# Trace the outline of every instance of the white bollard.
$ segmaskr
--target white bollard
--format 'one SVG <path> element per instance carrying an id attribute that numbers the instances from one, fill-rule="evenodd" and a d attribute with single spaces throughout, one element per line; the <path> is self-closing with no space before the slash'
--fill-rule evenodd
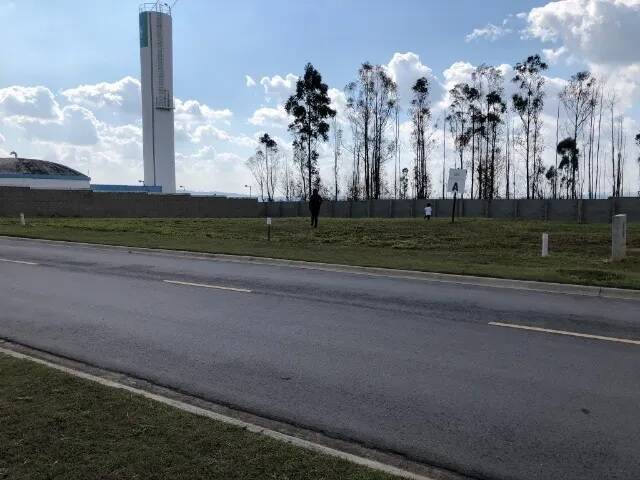
<path id="1" fill-rule="evenodd" d="M 612 260 L 620 260 L 626 257 L 626 247 L 627 225 L 627 217 L 625 213 L 613 216 L 612 221 Z"/>
<path id="2" fill-rule="evenodd" d="M 548 247 L 549 234 L 547 233 L 543 233 L 542 236 L 542 243 L 541 256 L 546 258 L 549 254 L 549 245 Z"/>
<path id="3" fill-rule="evenodd" d="M 25 226 L 26 224 L 24 213 L 20 213 L 20 222 L 22 226 Z"/>

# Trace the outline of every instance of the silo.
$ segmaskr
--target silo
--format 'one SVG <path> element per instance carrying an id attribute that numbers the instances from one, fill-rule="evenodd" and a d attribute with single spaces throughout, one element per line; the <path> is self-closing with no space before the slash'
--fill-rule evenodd
<path id="1" fill-rule="evenodd" d="M 142 105 L 144 176 L 144 185 L 161 186 L 164 193 L 176 193 L 175 176 L 174 123 L 172 40 L 172 20 L 170 6 L 157 2 L 140 5 L 139 14 Z"/>

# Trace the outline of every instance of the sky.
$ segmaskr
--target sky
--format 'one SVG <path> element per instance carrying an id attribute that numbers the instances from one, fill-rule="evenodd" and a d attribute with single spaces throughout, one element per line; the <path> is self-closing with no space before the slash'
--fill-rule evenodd
<path id="1" fill-rule="evenodd" d="M 607 81 L 607 90 L 617 93 L 619 114 L 624 116 L 629 138 L 640 129 L 640 111 L 636 106 L 640 93 L 640 0 L 481 1 L 403 0 L 269 0 L 178 0 L 173 9 L 177 183 L 192 191 L 245 192 L 244 185 L 254 183 L 244 161 L 254 152 L 258 135 L 268 131 L 285 149 L 291 139 L 285 126 L 289 123 L 282 106 L 307 62 L 313 63 L 323 76 L 340 119 L 344 121 L 344 86 L 354 79 L 363 61 L 383 65 L 396 82 L 405 108 L 410 87 L 420 75 L 431 79 L 434 121 L 441 117 L 447 90 L 460 81 L 468 80 L 473 67 L 483 63 L 501 67 L 509 91 L 513 64 L 537 52 L 549 62 L 545 130 L 554 137 L 557 94 L 571 74 L 587 68 Z M 101 2 L 82 0 L 0 0 L 0 156 L 14 150 L 21 156 L 58 161 L 90 175 L 94 183 L 136 183 L 142 176 L 138 1 L 124 0 Z M 636 150 L 627 162 L 629 189 L 637 188 Z M 403 123 L 403 164 L 410 165 L 409 125 Z M 329 147 L 322 150 L 321 173 L 329 178 Z M 434 171 L 440 168 L 442 152 L 433 154 Z M 554 148 L 546 147 L 545 158 L 550 159 Z"/>

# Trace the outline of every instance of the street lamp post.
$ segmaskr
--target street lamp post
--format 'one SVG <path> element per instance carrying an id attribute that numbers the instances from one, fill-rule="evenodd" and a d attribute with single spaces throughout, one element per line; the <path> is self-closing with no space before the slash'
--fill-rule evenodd
<path id="1" fill-rule="evenodd" d="M 246 186 L 244 187 L 249 189 L 249 196 L 251 199 L 252 195 L 252 189 L 251 185 L 244 185 Z"/>

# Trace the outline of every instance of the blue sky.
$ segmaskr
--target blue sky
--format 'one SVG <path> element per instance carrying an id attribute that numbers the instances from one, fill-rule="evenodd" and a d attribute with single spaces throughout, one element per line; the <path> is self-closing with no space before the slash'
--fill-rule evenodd
<path id="1" fill-rule="evenodd" d="M 468 64 L 512 65 L 530 54 L 548 49 L 554 60 L 547 76 L 562 79 L 582 68 L 591 68 L 607 76 L 624 68 L 627 76 L 621 85 L 631 117 L 638 116 L 631 106 L 638 90 L 633 71 L 640 58 L 625 56 L 625 62 L 618 62 L 602 48 L 601 32 L 588 22 L 603 15 L 626 17 L 640 13 L 640 0 L 564 0 L 554 5 L 544 1 L 524 1 L 348 0 L 237 0 L 233 1 L 179 0 L 174 9 L 174 74 L 175 96 L 184 101 L 192 100 L 218 113 L 207 117 L 215 134 L 209 144 L 189 130 L 190 140 L 176 146 L 183 167 L 191 160 L 199 167 L 211 168 L 212 181 L 207 184 L 187 173 L 198 169 L 178 170 L 178 182 L 192 184 L 193 189 L 235 191 L 251 177 L 241 163 L 253 150 L 248 140 L 231 141 L 223 135 L 252 137 L 269 127 L 282 140 L 288 139 L 282 120 L 279 126 L 248 121 L 258 108 L 277 109 L 278 97 L 270 94 L 260 80 L 301 74 L 305 63 L 310 61 L 320 70 L 329 86 L 338 90 L 355 77 L 358 66 L 365 60 L 386 66 L 396 54 L 413 53 L 419 69 L 429 68 L 444 90 L 447 84 L 443 72 L 459 61 Z M 72 101 L 61 93 L 77 87 L 117 82 L 127 77 L 139 79 L 138 1 L 118 0 L 107 2 L 80 0 L 0 0 L 0 88 L 41 86 L 51 91 L 59 115 Z M 140 125 L 133 113 L 93 109 L 86 100 L 65 111 L 70 117 L 89 119 L 98 127 L 94 142 L 102 148 L 92 151 L 90 142 L 75 144 L 66 139 L 56 144 L 54 136 L 40 136 L 26 130 L 27 121 L 10 123 L 5 112 L 4 123 L 0 123 L 0 153 L 14 144 L 36 156 L 60 156 L 74 166 L 89 169 L 92 155 L 101 160 L 92 168 L 97 181 L 133 182 L 140 164 L 133 146 L 126 152 L 110 151 L 103 135 L 113 139 L 125 131 L 110 128 Z M 572 23 L 594 37 L 590 43 L 562 28 Z M 216 159 L 234 172 L 222 175 Z M 246 74 L 258 84 L 247 88 Z M 530 13 L 537 7 L 544 7 L 534 19 Z M 476 29 L 482 30 L 474 39 L 467 38 Z M 594 15 L 587 12 L 595 5 L 598 9 Z M 493 24 L 495 36 L 485 29 Z"/>
<path id="2" fill-rule="evenodd" d="M 182 98 L 196 98 L 213 106 L 232 108 L 234 112 L 250 114 L 256 101 L 243 87 L 245 73 L 255 77 L 301 71 L 306 62 L 313 62 L 330 85 L 340 88 L 353 78 L 359 64 L 366 60 L 375 63 L 387 63 L 395 52 L 416 52 L 437 74 L 457 60 L 494 64 L 514 62 L 539 48 L 540 41 L 503 42 L 497 50 L 493 42 L 465 42 L 465 36 L 475 28 L 491 22 L 498 23 L 509 15 L 525 11 L 544 2 L 522 1 L 479 2 L 470 0 L 449 2 L 416 0 L 399 0 L 392 2 L 380 0 L 278 0 L 267 2 L 256 0 L 220 1 L 202 0 L 179 0 L 174 9 L 174 62 L 175 94 Z M 106 2 L 71 0 L 48 2 L 40 0 L 18 0 L 5 16 L 0 34 L 4 52 L 1 58 L 0 85 L 46 85 L 54 91 L 80 84 L 117 80 L 128 74 L 139 78 L 138 24 L 137 17 L 139 1 L 121 0 Z"/>

